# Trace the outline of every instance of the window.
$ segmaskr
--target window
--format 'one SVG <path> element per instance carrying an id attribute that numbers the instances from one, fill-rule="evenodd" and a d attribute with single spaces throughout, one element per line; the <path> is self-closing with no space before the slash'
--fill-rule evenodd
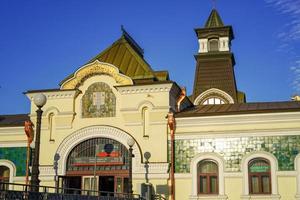
<path id="1" fill-rule="evenodd" d="M 204 160 L 199 162 L 197 167 L 198 181 L 198 194 L 218 194 L 218 166 L 214 161 L 210 160 Z"/>
<path id="2" fill-rule="evenodd" d="M 210 98 L 205 100 L 203 103 L 203 105 L 209 105 L 220 104 L 224 104 L 226 103 L 222 100 L 218 98 L 214 97 L 215 98 Z"/>
<path id="3" fill-rule="evenodd" d="M 270 162 L 267 160 L 263 158 L 255 158 L 250 161 L 248 165 L 249 181 L 249 193 L 252 194 L 271 194 L 271 171 Z"/>
<path id="4" fill-rule="evenodd" d="M 149 111 L 148 107 L 143 107 L 142 110 L 142 114 L 143 130 L 143 136 L 145 137 L 149 137 L 148 133 L 149 129 Z"/>
<path id="5" fill-rule="evenodd" d="M 0 182 L 8 183 L 9 182 L 10 172 L 9 168 L 5 166 L 0 166 Z M 1 185 L 0 183 L 0 190 L 6 190 L 8 189 L 8 185 L 5 184 Z"/>
<path id="6" fill-rule="evenodd" d="M 213 39 L 209 40 L 209 51 L 219 51 L 219 40 L 217 39 Z"/>

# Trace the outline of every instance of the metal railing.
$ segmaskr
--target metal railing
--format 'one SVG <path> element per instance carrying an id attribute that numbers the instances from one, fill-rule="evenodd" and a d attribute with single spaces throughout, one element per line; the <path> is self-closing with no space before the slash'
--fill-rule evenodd
<path id="1" fill-rule="evenodd" d="M 0 199 L 3 200 L 145 200 L 144 198 L 137 194 L 120 193 L 116 193 L 104 191 L 84 190 L 72 188 L 58 188 L 47 186 L 34 186 L 39 188 L 38 192 L 32 192 L 30 187 L 30 185 L 11 183 L 0 182 Z"/>

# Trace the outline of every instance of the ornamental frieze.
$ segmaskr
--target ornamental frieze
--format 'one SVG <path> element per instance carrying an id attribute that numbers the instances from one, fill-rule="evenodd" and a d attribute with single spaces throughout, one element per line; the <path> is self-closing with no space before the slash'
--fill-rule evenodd
<path id="1" fill-rule="evenodd" d="M 61 89 L 73 89 L 77 88 L 81 85 L 82 85 L 85 80 L 92 76 L 96 75 L 100 75 L 102 74 L 110 76 L 115 79 L 116 82 L 121 85 L 131 85 L 133 84 L 132 79 L 120 73 L 118 68 L 108 63 L 99 62 L 98 60 L 97 60 L 92 63 L 86 65 L 82 67 L 75 72 L 72 77 L 68 79 L 61 85 Z"/>

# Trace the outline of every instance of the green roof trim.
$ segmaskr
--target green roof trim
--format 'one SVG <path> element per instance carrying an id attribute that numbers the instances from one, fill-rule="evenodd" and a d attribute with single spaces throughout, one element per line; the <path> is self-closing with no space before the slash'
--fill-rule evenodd
<path id="1" fill-rule="evenodd" d="M 209 28 L 222 27 L 224 26 L 224 24 L 221 18 L 216 9 L 213 9 L 205 25 L 205 28 Z"/>

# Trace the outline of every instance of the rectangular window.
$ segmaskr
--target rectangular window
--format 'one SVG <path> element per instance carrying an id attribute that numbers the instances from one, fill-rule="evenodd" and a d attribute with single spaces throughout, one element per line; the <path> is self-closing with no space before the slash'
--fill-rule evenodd
<path id="1" fill-rule="evenodd" d="M 204 194 L 208 193 L 207 188 L 207 177 L 205 176 L 200 176 L 200 193 L 204 193 Z"/>
<path id="2" fill-rule="evenodd" d="M 251 177 L 252 181 L 251 179 L 252 186 L 251 184 L 252 192 L 252 193 L 256 194 L 260 192 L 259 187 L 259 178 L 257 176 L 253 176 Z"/>
<path id="3" fill-rule="evenodd" d="M 214 194 L 216 194 L 218 190 L 217 189 L 217 177 L 215 176 L 211 176 L 210 179 L 210 189 L 211 191 L 210 192 Z"/>
<path id="4" fill-rule="evenodd" d="M 268 176 L 262 176 L 262 192 L 265 193 L 270 193 L 270 180 Z"/>

